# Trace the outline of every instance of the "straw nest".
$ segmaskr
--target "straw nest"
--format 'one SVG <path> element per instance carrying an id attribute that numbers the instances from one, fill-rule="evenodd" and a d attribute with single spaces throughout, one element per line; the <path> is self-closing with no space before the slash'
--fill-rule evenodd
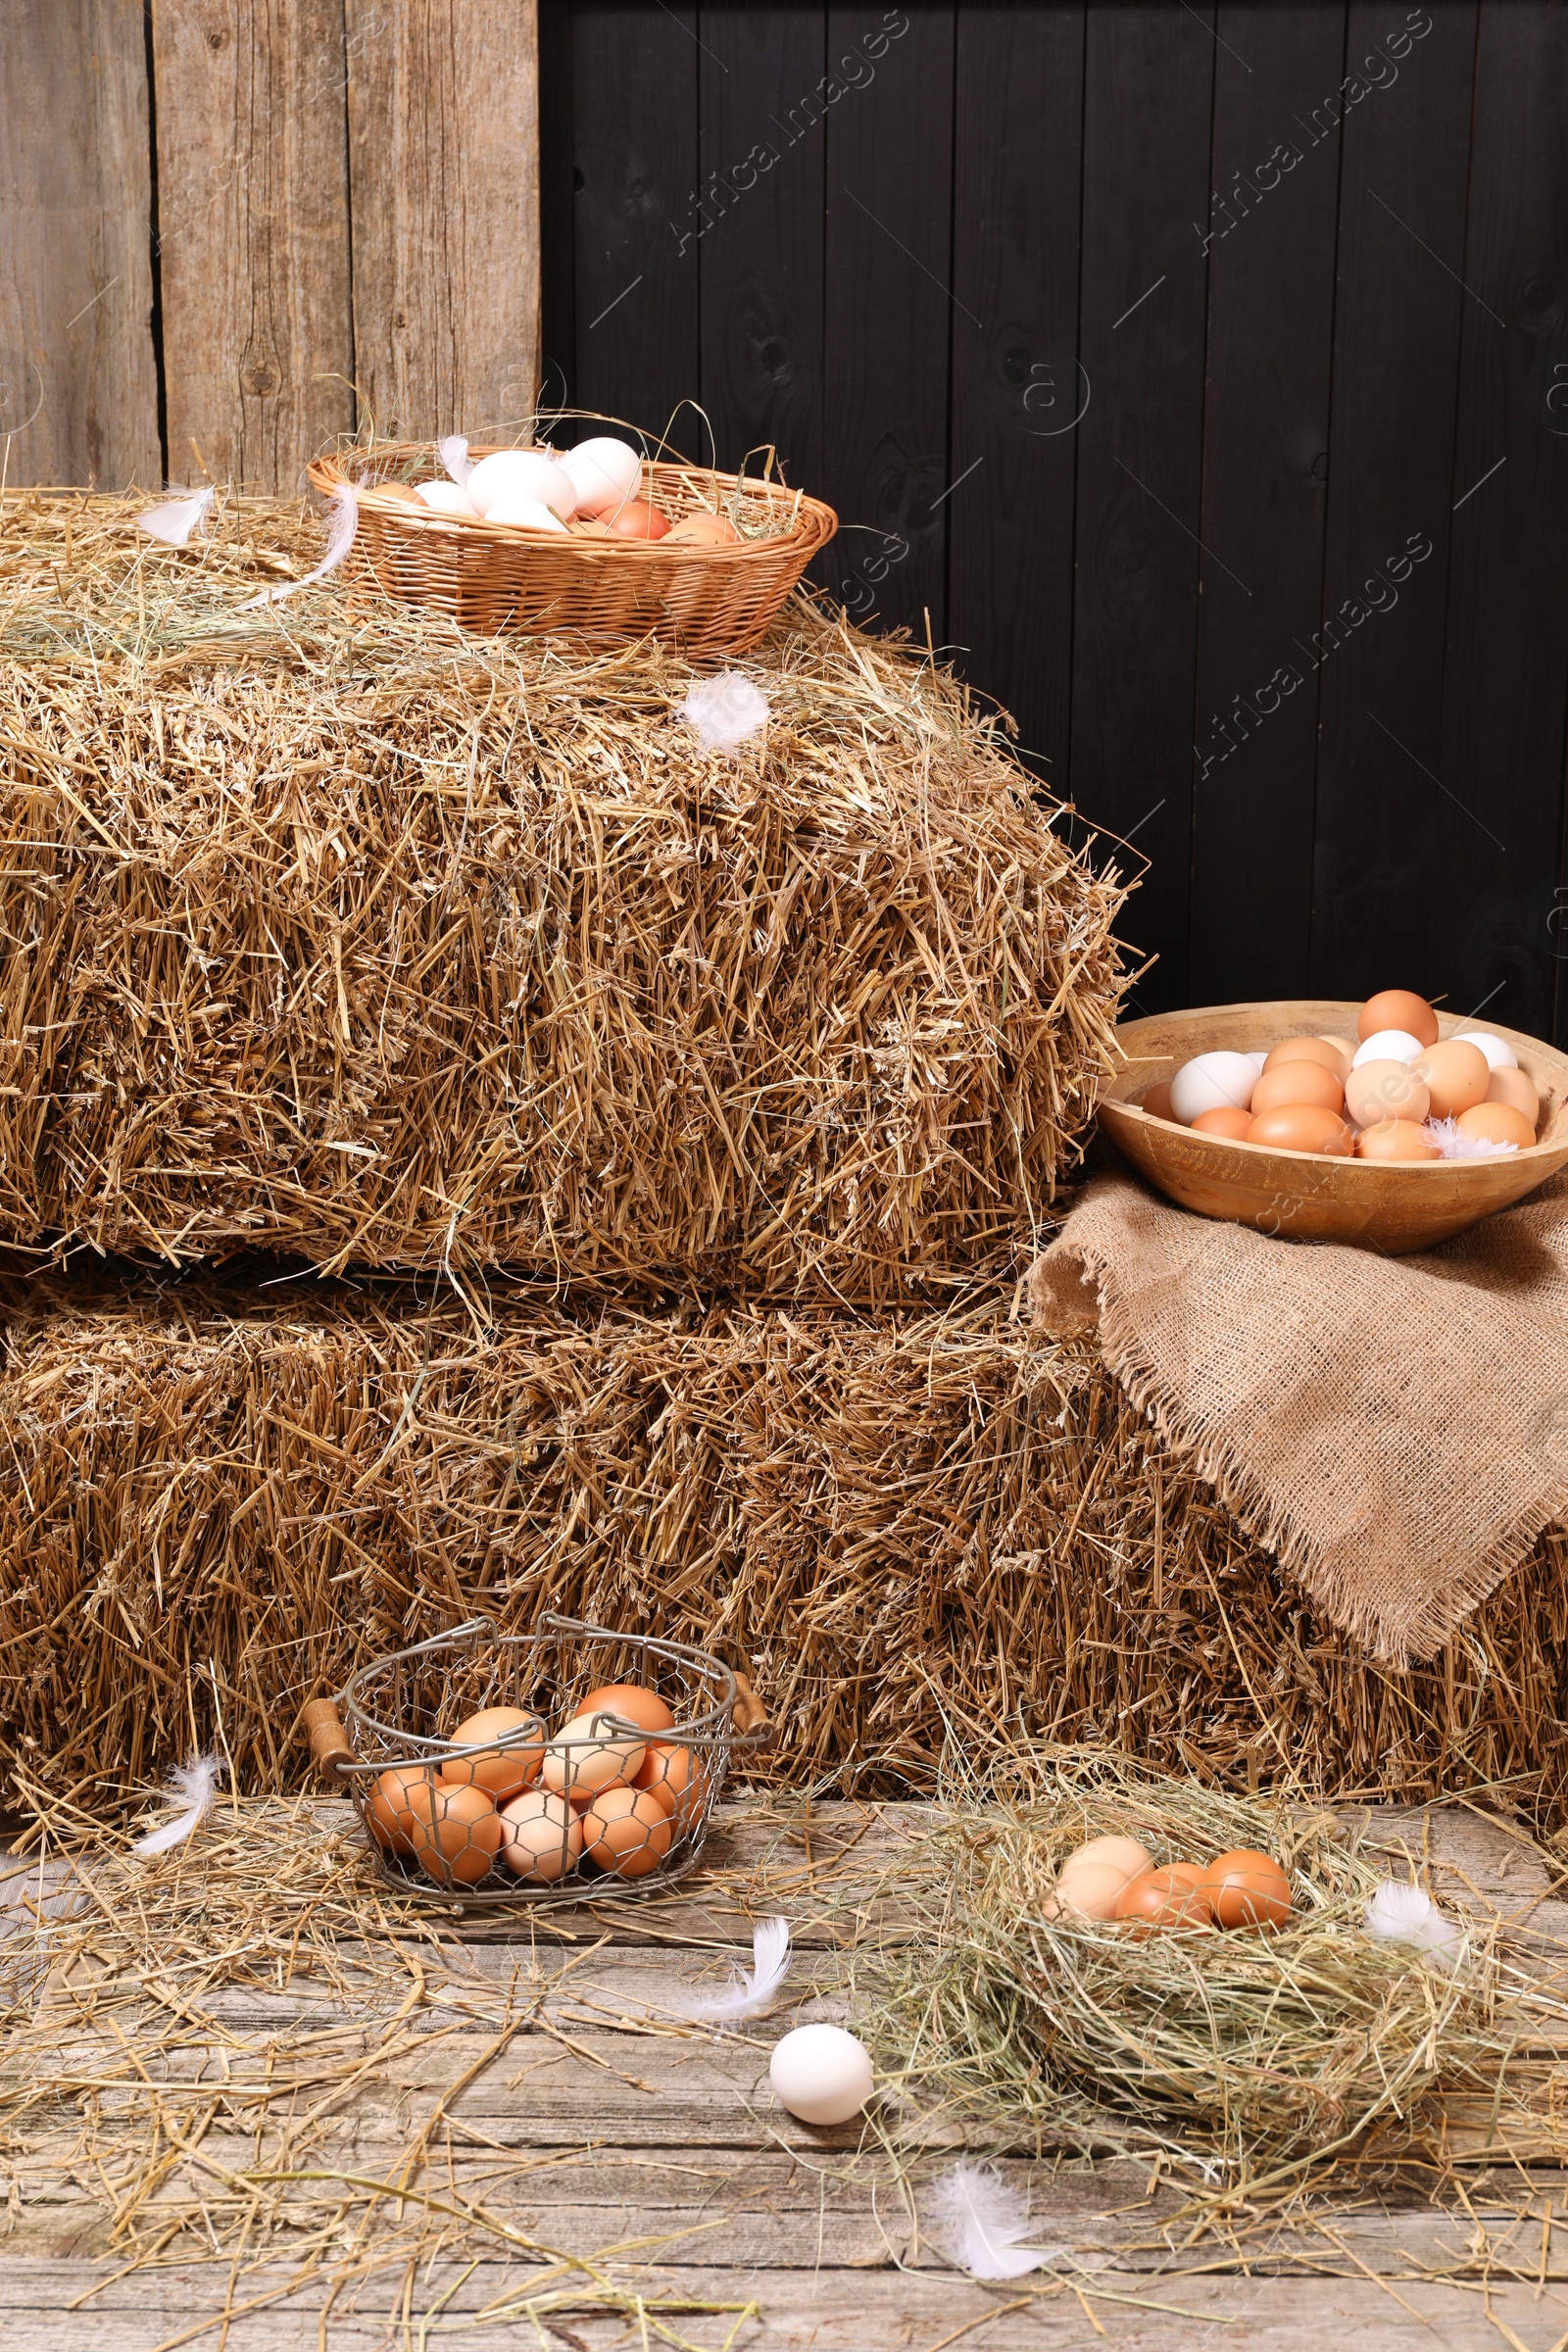
<path id="1" fill-rule="evenodd" d="M 1340 2158 L 1447 2163 L 1447 2108 L 1487 2103 L 1500 2149 L 1513 2123 L 1562 2135 L 1561 2116 L 1531 2101 L 1543 2059 L 1559 2060 L 1565 2013 L 1559 1986 L 1530 1981 L 1498 1958 L 1491 1931 L 1456 1932 L 1455 1952 L 1442 1965 L 1365 1932 L 1366 1901 L 1386 1875 L 1330 1815 L 1254 1802 L 1149 1772 L 1102 1751 L 1017 1757 L 992 1784 L 960 1788 L 909 1875 L 912 1936 L 869 1963 L 859 2005 L 907 2088 L 991 2116 L 1014 2145 L 1021 2130 L 1098 2150 L 1157 2154 L 1255 2198 L 1330 2175 Z M 1160 1865 L 1243 1847 L 1276 1853 L 1292 1881 L 1294 1918 L 1277 1931 L 1139 1932 L 1129 1925 L 1093 1922 L 1051 1900 L 1060 1864 L 1085 1838 L 1109 1834 L 1135 1837 Z"/>
<path id="2" fill-rule="evenodd" d="M 870 1301 L 1003 1272 L 1027 1252 L 1114 1058 L 1119 881 L 1062 847 L 1051 805 L 951 675 L 796 598 L 748 665 L 772 707 L 767 730 L 729 756 L 706 756 L 680 710 L 693 671 L 651 643 L 586 661 L 545 641 L 482 639 L 330 582 L 261 612 L 240 608 L 318 554 L 320 533 L 297 508 L 230 499 L 210 541 L 175 552 L 135 533 L 135 502 L 33 492 L 0 502 L 0 706 L 9 947 L 0 1049 L 0 1236 L 183 1260 L 256 1247 L 335 1268 L 512 1265 L 560 1284 L 728 1289 Z"/>
<path id="3" fill-rule="evenodd" d="M 1380 1667 L 1321 1619 L 1130 1407 L 1090 1347 L 1041 1348 L 1009 1321 L 1004 1298 L 868 1322 L 820 1310 L 610 1311 L 575 1324 L 549 1303 L 497 1290 L 474 1309 L 288 1286 L 249 1292 L 190 1279 L 81 1299 L 38 1286 L 16 1310 L 0 1358 L 0 1734 L 56 1787 L 135 1783 L 220 1735 L 247 1789 L 296 1787 L 306 1768 L 297 1709 L 364 1662 L 487 1609 L 506 1630 L 529 1630 L 545 1607 L 720 1649 L 749 1664 L 783 1737 L 769 1768 L 789 1782 L 834 1773 L 860 1789 L 931 1788 L 948 1733 L 976 1754 L 1017 1730 L 1112 1746 L 1236 1789 L 1266 1783 L 1415 1797 L 1488 1785 L 1550 1819 L 1560 1794 L 1568 1627 L 1564 1540 L 1553 1534 L 1427 1667 Z"/>

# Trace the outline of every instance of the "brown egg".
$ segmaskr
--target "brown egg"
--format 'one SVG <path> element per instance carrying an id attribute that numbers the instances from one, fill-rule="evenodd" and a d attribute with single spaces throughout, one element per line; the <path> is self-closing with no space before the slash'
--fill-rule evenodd
<path id="1" fill-rule="evenodd" d="M 612 1787 L 629 1785 L 642 1765 L 647 1741 L 624 1735 L 616 1737 L 606 1729 L 603 1720 L 580 1715 L 563 1726 L 544 1752 L 542 1771 L 543 1782 L 553 1792 L 579 1800 Z"/>
<path id="2" fill-rule="evenodd" d="M 546 1731 L 538 1715 L 514 1707 L 496 1707 L 479 1711 L 458 1726 L 451 1738 L 471 1753 L 442 1760 L 439 1777 L 449 1785 L 478 1787 L 497 1804 L 516 1795 L 538 1778 L 543 1757 Z M 532 1737 L 520 1742 L 517 1736 L 532 1733 Z M 496 1744 L 505 1739 L 509 1743 L 505 1748 Z"/>
<path id="3" fill-rule="evenodd" d="M 1314 1060 L 1297 1059 L 1283 1062 L 1259 1075 L 1251 1094 L 1250 1104 L 1253 1117 L 1286 1105 L 1313 1105 L 1338 1114 L 1344 1108 L 1345 1091 L 1338 1077 Z"/>
<path id="4" fill-rule="evenodd" d="M 675 1717 L 666 1703 L 645 1687 L 625 1683 L 595 1687 L 573 1711 L 577 1716 L 591 1718 L 597 1710 L 605 1709 L 652 1734 L 667 1731 L 674 1727 Z"/>
<path id="5" fill-rule="evenodd" d="M 366 1805 L 366 1823 L 384 1849 L 408 1857 L 415 1852 L 413 1838 L 414 1819 L 411 1807 L 411 1789 L 427 1785 L 428 1775 L 424 1769 L 390 1767 L 379 1775 Z"/>
<path id="6" fill-rule="evenodd" d="M 1090 1840 L 1067 1857 L 1058 1874 L 1054 1895 L 1045 1902 L 1046 1916 L 1056 1916 L 1063 1905 L 1089 1918 L 1102 1920 L 1113 1917 L 1115 1903 L 1128 1882 L 1152 1868 L 1152 1858 L 1142 1843 L 1125 1837 L 1108 1836 Z"/>
<path id="7" fill-rule="evenodd" d="M 1425 1126 L 1409 1119 L 1390 1119 L 1364 1127 L 1356 1137 L 1355 1155 L 1367 1160 L 1404 1162 L 1438 1160 L 1443 1156 L 1441 1148 Z"/>
<path id="8" fill-rule="evenodd" d="M 1198 1864 L 1180 1863 L 1143 1873 L 1128 1883 L 1116 1904 L 1114 1919 L 1138 1923 L 1141 1934 L 1148 1934 L 1154 1928 L 1204 1929 L 1212 1924 L 1210 1899 L 1201 1885 L 1203 1873 Z"/>
<path id="9" fill-rule="evenodd" d="M 1309 1036 L 1285 1040 L 1269 1052 L 1264 1061 L 1264 1075 L 1287 1061 L 1305 1060 L 1316 1062 L 1343 1084 L 1352 1056 L 1345 1053 L 1340 1046 L 1320 1037 Z"/>
<path id="10" fill-rule="evenodd" d="M 547 1883 L 558 1879 L 574 1867 L 582 1852 L 583 1831 L 578 1815 L 564 1799 L 542 1789 L 532 1789 L 505 1804 L 499 1813 L 506 1837 L 499 1855 L 504 1866 L 528 1883 Z"/>
<path id="11" fill-rule="evenodd" d="M 1392 989 L 1375 994 L 1362 1007 L 1358 1019 L 1358 1037 L 1361 1042 L 1383 1030 L 1402 1030 L 1424 1046 L 1436 1044 L 1439 1034 L 1437 1015 L 1428 1002 L 1410 991 Z"/>
<path id="12" fill-rule="evenodd" d="M 1353 1149 L 1353 1132 L 1344 1119 L 1325 1106 L 1285 1103 L 1267 1111 L 1252 1120 L 1247 1140 L 1276 1150 L 1307 1152 L 1338 1156 L 1349 1156 Z"/>
<path id="13" fill-rule="evenodd" d="M 1506 1103 L 1519 1111 L 1530 1120 L 1533 1134 L 1539 1121 L 1541 1108 L 1540 1096 L 1535 1082 L 1523 1069 L 1507 1067 L 1492 1071 L 1486 1102 L 1491 1103 Z"/>
<path id="14" fill-rule="evenodd" d="M 1535 1124 L 1507 1102 L 1484 1102 L 1466 1108 L 1457 1116 L 1457 1125 L 1461 1134 L 1495 1144 L 1513 1144 L 1521 1149 L 1527 1149 L 1536 1143 Z"/>
<path id="15" fill-rule="evenodd" d="M 733 523 L 721 515 L 705 514 L 688 517 L 670 528 L 666 535 L 671 543 L 704 546 L 738 544 L 740 535 Z"/>
<path id="16" fill-rule="evenodd" d="M 1261 1852 L 1250 1849 L 1235 1849 L 1218 1857 L 1200 1876 L 1200 1889 L 1209 1900 L 1216 1923 L 1226 1929 L 1248 1926 L 1282 1926 L 1291 1918 L 1292 1902 L 1289 1882 L 1277 1862 Z"/>
<path id="17" fill-rule="evenodd" d="M 1176 1123 L 1171 1100 L 1170 1081 L 1159 1081 L 1146 1093 L 1140 1105 L 1146 1114 L 1172 1123 Z"/>
<path id="18" fill-rule="evenodd" d="M 642 540 L 657 541 L 666 536 L 670 527 L 663 514 L 647 501 L 633 499 L 612 513 L 607 514 L 604 518 L 613 535 Z"/>
<path id="19" fill-rule="evenodd" d="M 1359 1041 L 1329 1035 L 1322 1035 L 1319 1041 L 1334 1048 L 1341 1057 L 1345 1066 L 1341 1073 L 1342 1079 L 1353 1062 L 1355 1052 Z"/>
<path id="20" fill-rule="evenodd" d="M 1427 1086 L 1433 1118 L 1452 1116 L 1486 1100 L 1491 1078 L 1490 1067 L 1479 1048 L 1464 1041 L 1451 1040 L 1428 1048 L 1410 1066 L 1411 1073 Z"/>
<path id="21" fill-rule="evenodd" d="M 1357 1127 L 1371 1127 L 1391 1120 L 1425 1121 L 1431 1107 L 1427 1086 L 1405 1064 L 1381 1058 L 1366 1062 L 1350 1072 L 1345 1088 L 1347 1113 Z"/>
<path id="22" fill-rule="evenodd" d="M 674 1823 L 664 1806 L 651 1790 L 615 1787 L 600 1793 L 582 1816 L 583 1859 L 616 1875 L 635 1879 L 654 1870 L 668 1852 L 674 1837 Z"/>
<path id="23" fill-rule="evenodd" d="M 1190 1124 L 1193 1132 L 1214 1135 L 1231 1140 L 1246 1140 L 1251 1124 L 1251 1112 L 1226 1105 L 1199 1113 Z"/>
<path id="24" fill-rule="evenodd" d="M 678 1830 L 685 1830 L 700 1808 L 707 1788 L 707 1776 L 694 1750 L 680 1742 L 650 1741 L 633 1787 L 650 1791 L 666 1809 Z"/>
<path id="25" fill-rule="evenodd" d="M 410 1789 L 413 1851 L 423 1872 L 439 1884 L 472 1885 L 487 1875 L 505 1838 L 505 1828 L 490 1798 L 479 1788 L 437 1783 Z"/>

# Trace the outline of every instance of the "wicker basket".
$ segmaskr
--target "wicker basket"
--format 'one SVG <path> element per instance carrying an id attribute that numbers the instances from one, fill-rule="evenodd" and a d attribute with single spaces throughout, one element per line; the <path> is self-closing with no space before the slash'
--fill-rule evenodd
<path id="1" fill-rule="evenodd" d="M 350 483 L 358 494 L 359 520 L 350 567 L 397 601 L 437 608 L 474 633 L 563 634 L 588 650 L 604 650 L 651 634 L 698 658 L 743 654 L 757 644 L 812 558 L 836 532 L 837 516 L 829 507 L 774 482 L 673 463 L 645 463 L 642 493 L 674 522 L 702 513 L 724 513 L 743 533 L 740 544 L 710 547 L 555 534 L 421 510 L 396 491 L 445 474 L 436 452 L 428 443 L 379 444 L 371 462 L 359 453 L 318 459 L 308 469 L 313 485 L 323 497 Z"/>

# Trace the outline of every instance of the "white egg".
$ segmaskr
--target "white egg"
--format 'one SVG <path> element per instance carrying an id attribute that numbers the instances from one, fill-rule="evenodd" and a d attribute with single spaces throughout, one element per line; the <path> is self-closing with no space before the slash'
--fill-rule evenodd
<path id="1" fill-rule="evenodd" d="M 872 2091 L 872 2065 L 868 2051 L 856 2035 L 829 2024 L 810 2024 L 788 2033 L 773 2048 L 769 2070 L 773 2091 L 791 2114 L 808 2123 L 823 2125 L 846 2123 L 862 2109 Z"/>
<path id="2" fill-rule="evenodd" d="M 416 495 L 428 508 L 440 513 L 470 517 L 476 516 L 477 510 L 464 488 L 452 480 L 435 480 L 416 485 Z"/>
<path id="3" fill-rule="evenodd" d="M 1254 1052 L 1248 1054 L 1246 1058 L 1251 1061 L 1260 1076 L 1267 1060 L 1267 1054 L 1263 1052 Z"/>
<path id="4" fill-rule="evenodd" d="M 576 446 L 561 462 L 573 481 L 581 512 L 593 516 L 620 507 L 639 490 L 642 474 L 641 459 L 624 442 L 609 437 L 595 437 Z"/>
<path id="5" fill-rule="evenodd" d="M 490 522 L 552 532 L 566 536 L 566 524 L 548 507 L 536 500 L 507 495 L 496 499 L 486 512 L 484 518 Z"/>
<path id="6" fill-rule="evenodd" d="M 563 465 L 547 452 L 512 450 L 493 454 L 477 463 L 465 487 L 478 514 L 486 516 L 499 502 L 533 501 L 550 509 L 563 524 L 571 522 L 579 508 L 575 486 Z"/>
<path id="7" fill-rule="evenodd" d="M 1250 1054 L 1217 1051 L 1200 1055 L 1182 1066 L 1171 1081 L 1172 1109 L 1177 1122 L 1189 1125 L 1205 1110 L 1224 1107 L 1247 1108 L 1258 1074 Z"/>
<path id="8" fill-rule="evenodd" d="M 1491 1069 L 1518 1067 L 1517 1058 L 1512 1048 L 1502 1039 L 1491 1033 L 1467 1030 L 1455 1033 L 1456 1039 L 1472 1043 L 1482 1052 Z"/>
<path id="9" fill-rule="evenodd" d="M 1385 1059 L 1407 1063 L 1417 1058 L 1425 1050 L 1419 1040 L 1407 1032 L 1391 1029 L 1376 1032 L 1358 1046 L 1351 1062 L 1352 1069 L 1374 1059 Z"/>

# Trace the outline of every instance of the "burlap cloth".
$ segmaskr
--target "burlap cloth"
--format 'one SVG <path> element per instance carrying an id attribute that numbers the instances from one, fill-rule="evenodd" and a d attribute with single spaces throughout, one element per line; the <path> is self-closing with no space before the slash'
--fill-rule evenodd
<path id="1" fill-rule="evenodd" d="M 1099 1175 L 1027 1279 L 1035 1324 L 1055 1337 L 1096 1329 L 1108 1366 L 1168 1443 L 1191 1454 L 1247 1532 L 1278 1555 L 1325 1615 L 1394 1664 L 1429 1656 L 1529 1550 L 1544 1528 L 1568 1515 L 1568 1176 L 1429 1253 L 1389 1259 L 1353 1248 L 1285 1242 L 1175 1208 L 1125 1174 Z"/>

